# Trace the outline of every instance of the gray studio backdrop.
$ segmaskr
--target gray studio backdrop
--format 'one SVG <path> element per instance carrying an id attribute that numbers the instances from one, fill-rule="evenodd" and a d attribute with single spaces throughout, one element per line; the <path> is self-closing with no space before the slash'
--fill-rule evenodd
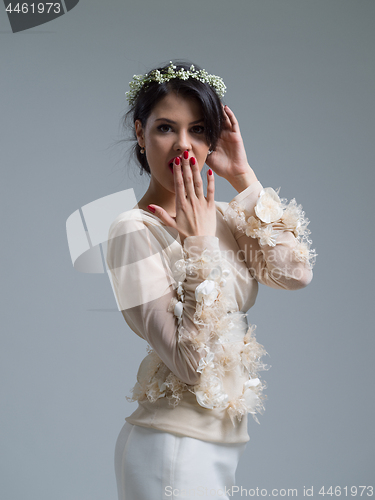
<path id="1" fill-rule="evenodd" d="M 228 87 L 225 100 L 238 116 L 249 160 L 263 186 L 281 187 L 280 195 L 302 204 L 311 222 L 312 239 L 318 254 L 312 285 L 299 292 L 284 292 L 261 287 L 256 305 L 249 313 L 249 322 L 257 324 L 257 340 L 267 348 L 271 370 L 261 374 L 268 383 L 266 409 L 258 424 L 248 421 L 251 439 L 237 472 L 237 484 L 248 489 L 297 489 L 300 498 L 304 488 L 314 487 L 314 498 L 322 486 L 368 486 L 374 483 L 374 292 L 374 232 L 373 228 L 374 148 L 374 0 L 222 0 L 114 1 L 82 0 L 68 13 L 50 23 L 13 35 L 4 9 L 0 7 L 0 118 L 2 230 L 1 394 L 0 405 L 1 461 L 0 498 L 6 500 L 115 500 L 117 495 L 113 467 L 114 444 L 125 418 L 136 407 L 125 399 L 135 381 L 137 368 L 145 353 L 145 343 L 128 328 L 117 308 L 107 274 L 83 274 L 73 269 L 67 243 L 65 221 L 77 209 L 104 196 L 133 187 L 138 201 L 146 189 L 146 181 L 128 160 L 125 146 L 114 145 L 121 138 L 120 117 L 126 109 L 125 92 L 132 76 L 173 58 L 186 58 L 223 77 Z M 216 200 L 230 201 L 236 193 L 228 183 L 216 176 Z"/>

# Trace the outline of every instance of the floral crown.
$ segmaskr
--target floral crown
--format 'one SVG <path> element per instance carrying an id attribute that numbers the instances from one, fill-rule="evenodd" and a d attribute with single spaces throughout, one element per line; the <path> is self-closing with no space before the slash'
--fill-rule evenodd
<path id="1" fill-rule="evenodd" d="M 162 72 L 159 70 L 153 70 L 149 73 L 145 75 L 134 75 L 132 80 L 129 84 L 130 90 L 125 93 L 126 97 L 130 105 L 133 105 L 141 89 L 146 85 L 154 81 L 160 84 L 177 78 L 183 80 L 187 80 L 190 78 L 194 78 L 202 82 L 210 85 L 215 91 L 219 98 L 223 97 L 226 91 L 226 86 L 221 77 L 209 74 L 204 69 L 200 70 L 195 69 L 194 65 L 190 66 L 189 70 L 181 69 L 175 71 L 177 67 L 170 60 L 170 65 Z"/>

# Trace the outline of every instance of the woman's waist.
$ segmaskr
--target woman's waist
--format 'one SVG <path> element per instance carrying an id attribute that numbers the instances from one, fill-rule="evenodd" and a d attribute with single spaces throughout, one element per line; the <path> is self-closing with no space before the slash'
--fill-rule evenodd
<path id="1" fill-rule="evenodd" d="M 195 395 L 189 392 L 185 392 L 182 398 L 177 406 L 171 405 L 167 398 L 161 398 L 153 403 L 147 400 L 138 402 L 138 407 L 130 416 L 126 418 L 126 421 L 132 424 L 160 430 L 207 441 L 233 443 L 240 443 L 247 442 L 249 438 L 247 431 L 247 415 L 244 415 L 241 421 L 236 421 L 235 426 L 231 421 L 226 410 L 222 409 L 210 409 L 204 408 L 198 404 Z"/>
<path id="2" fill-rule="evenodd" d="M 244 339 L 249 327 L 246 314 L 240 311 L 229 313 L 225 316 L 225 324 L 221 323 L 221 328 L 215 332 L 216 334 L 214 338 L 209 344 L 205 344 L 201 349 L 202 353 L 212 353 L 203 357 L 198 367 L 197 371 L 202 372 L 202 366 L 206 371 L 207 356 L 213 358 L 213 363 L 210 362 L 216 376 L 220 378 L 228 392 L 232 394 L 242 390 L 243 383 L 248 379 L 248 375 L 245 371 L 241 361 L 241 353 L 244 348 Z M 176 383 L 178 380 L 167 366 L 162 361 L 153 349 L 141 362 L 137 375 L 137 392 L 145 392 L 144 396 L 151 400 L 164 397 L 168 394 L 165 383 L 169 386 L 174 385 L 179 394 L 188 392 L 191 387 L 182 383 Z M 141 400 L 145 398 L 139 397 L 135 399 Z M 196 397 L 190 394 L 190 399 L 192 400 L 191 396 Z"/>

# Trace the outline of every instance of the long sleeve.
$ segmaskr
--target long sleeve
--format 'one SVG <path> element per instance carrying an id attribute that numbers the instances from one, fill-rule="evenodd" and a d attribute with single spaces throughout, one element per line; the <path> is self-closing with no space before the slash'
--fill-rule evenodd
<path id="1" fill-rule="evenodd" d="M 309 221 L 305 217 L 301 206 L 293 199 L 288 204 L 286 200 L 280 199 L 277 193 L 271 188 L 265 188 L 257 181 L 236 196 L 229 204 L 224 216 L 243 254 L 244 260 L 251 273 L 259 282 L 275 288 L 295 290 L 305 286 L 312 280 L 312 269 L 316 255 L 314 250 L 310 249 L 311 242 L 308 237 L 310 232 L 307 228 Z"/>
<path id="2" fill-rule="evenodd" d="M 147 225 L 142 221 L 132 219 L 119 221 L 111 226 L 107 255 L 107 263 L 112 275 L 112 279 L 119 304 L 126 321 L 133 331 L 146 340 L 157 356 L 154 360 L 155 368 L 160 368 L 160 360 L 183 384 L 192 385 L 199 383 L 200 375 L 197 369 L 201 356 L 194 341 L 198 334 L 194 319 L 196 308 L 195 290 L 200 283 L 204 281 L 210 271 L 210 261 L 193 273 L 186 273 L 186 260 L 193 257 L 199 259 L 207 253 L 213 254 L 219 251 L 218 238 L 211 236 L 201 237 L 197 236 L 186 238 L 183 251 L 178 242 L 159 224 Z M 177 261 L 176 255 L 180 257 Z"/>

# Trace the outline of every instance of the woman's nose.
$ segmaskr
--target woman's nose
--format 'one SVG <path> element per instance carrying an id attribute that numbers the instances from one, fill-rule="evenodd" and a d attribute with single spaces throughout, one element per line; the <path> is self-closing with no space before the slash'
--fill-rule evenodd
<path id="1" fill-rule="evenodd" d="M 179 133 L 176 139 L 175 145 L 175 149 L 178 150 L 183 151 L 188 150 L 188 152 L 191 148 L 191 145 L 188 136 L 188 134 L 184 132 L 180 132 L 182 133 Z"/>

